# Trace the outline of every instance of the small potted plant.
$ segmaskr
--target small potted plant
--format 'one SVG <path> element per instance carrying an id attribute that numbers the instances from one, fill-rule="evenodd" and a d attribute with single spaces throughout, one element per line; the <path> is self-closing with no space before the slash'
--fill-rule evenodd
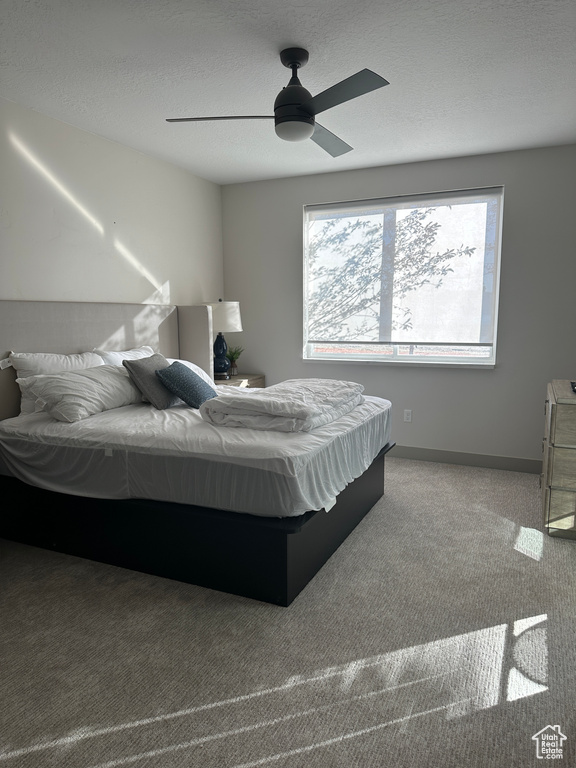
<path id="1" fill-rule="evenodd" d="M 240 346 L 233 347 L 229 347 L 225 357 L 230 361 L 231 365 L 229 372 L 230 375 L 234 376 L 238 374 L 237 361 L 241 354 L 245 350 Z"/>

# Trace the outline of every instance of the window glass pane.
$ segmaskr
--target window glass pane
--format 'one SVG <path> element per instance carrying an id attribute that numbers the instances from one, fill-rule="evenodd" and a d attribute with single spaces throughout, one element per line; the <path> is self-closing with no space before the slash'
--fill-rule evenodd
<path id="1" fill-rule="evenodd" d="M 305 209 L 305 335 L 304 356 L 317 359 L 416 360 L 423 362 L 466 362 L 493 363 L 495 352 L 502 187 L 453 193 L 338 204 L 334 206 L 310 206 Z"/>

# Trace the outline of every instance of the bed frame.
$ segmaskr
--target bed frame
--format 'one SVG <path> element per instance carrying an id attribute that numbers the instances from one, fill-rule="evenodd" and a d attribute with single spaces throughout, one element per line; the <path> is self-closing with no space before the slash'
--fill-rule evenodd
<path id="1" fill-rule="evenodd" d="M 126 500 L 95 499 L 52 492 L 23 483 L 14 477 L 0 476 L 0 488 L 16 503 L 4 504 L 0 519 L 0 537 L 89 559 L 287 607 L 383 495 L 385 454 L 395 445 L 388 442 L 365 473 L 341 492 L 331 512 L 311 511 L 294 518 L 262 517 L 194 506 L 136 499 Z M 0 301 L 0 360 L 11 351 L 74 353 L 105 345 L 112 350 L 147 344 L 169 357 L 188 359 L 212 373 L 212 328 L 210 307 L 178 307 L 159 305 L 94 304 Z M 12 368 L 0 370 L 0 419 L 18 414 L 19 393 Z"/>

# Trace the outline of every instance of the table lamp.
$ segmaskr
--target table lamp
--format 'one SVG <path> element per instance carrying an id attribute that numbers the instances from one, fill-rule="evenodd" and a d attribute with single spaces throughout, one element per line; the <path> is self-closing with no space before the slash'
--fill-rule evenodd
<path id="1" fill-rule="evenodd" d="M 228 347 L 224 337 L 224 332 L 242 332 L 242 325 L 239 306 L 239 302 L 232 302 L 220 300 L 217 302 L 208 304 L 212 309 L 213 329 L 218 332 L 213 346 L 214 358 L 214 380 L 225 380 L 230 378 L 229 371 L 231 363 L 226 356 Z"/>

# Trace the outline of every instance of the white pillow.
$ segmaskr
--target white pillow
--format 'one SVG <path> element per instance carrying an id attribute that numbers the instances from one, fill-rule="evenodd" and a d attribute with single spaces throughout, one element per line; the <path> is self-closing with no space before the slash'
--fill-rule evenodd
<path id="1" fill-rule="evenodd" d="M 97 367 L 78 371 L 70 371 L 29 377 L 18 381 L 19 385 L 54 418 L 60 421 L 71 422 L 79 421 L 100 412 L 143 401 L 141 393 L 131 380 L 126 369 L 122 366 L 101 365 Z"/>
<path id="2" fill-rule="evenodd" d="M 94 352 L 101 356 L 105 364 L 109 365 L 120 366 L 123 360 L 133 360 L 148 357 L 154 354 L 154 350 L 149 346 L 141 346 L 143 347 L 120 351 L 95 349 Z"/>
<path id="3" fill-rule="evenodd" d="M 38 353 L 16 353 L 12 352 L 9 356 L 10 362 L 16 371 L 17 379 L 25 379 L 32 376 L 56 373 L 67 370 L 81 370 L 105 364 L 102 357 L 94 352 L 86 352 L 74 354 Z M 33 413 L 35 409 L 35 398 L 29 394 L 20 385 L 21 393 L 21 414 Z"/>
<path id="4" fill-rule="evenodd" d="M 207 372 L 197 365 L 191 362 L 184 360 L 179 360 L 175 359 L 167 358 L 168 362 L 171 364 L 175 362 L 179 362 L 188 367 L 207 383 L 214 387 L 215 383 L 211 378 Z"/>

